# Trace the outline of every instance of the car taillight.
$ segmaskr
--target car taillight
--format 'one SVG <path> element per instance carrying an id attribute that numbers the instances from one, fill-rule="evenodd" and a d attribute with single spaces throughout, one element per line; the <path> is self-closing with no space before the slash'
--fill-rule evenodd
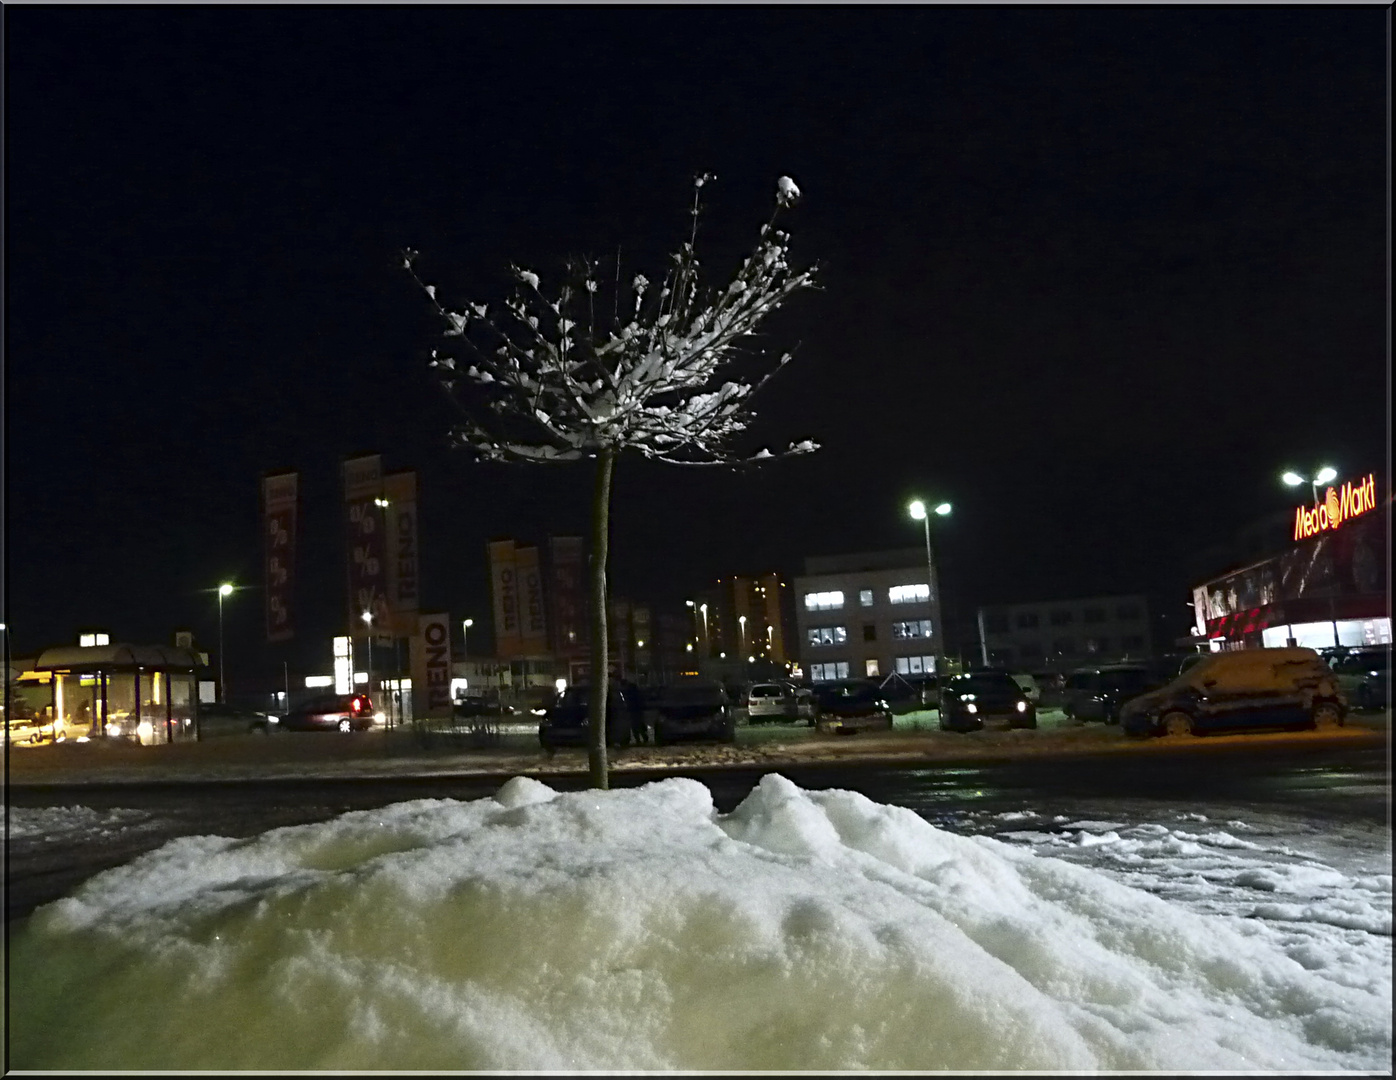
<path id="1" fill-rule="evenodd" d="M 357 713 L 361 711 L 362 705 L 362 699 L 356 697 L 352 700 L 351 707 L 353 712 Z"/>

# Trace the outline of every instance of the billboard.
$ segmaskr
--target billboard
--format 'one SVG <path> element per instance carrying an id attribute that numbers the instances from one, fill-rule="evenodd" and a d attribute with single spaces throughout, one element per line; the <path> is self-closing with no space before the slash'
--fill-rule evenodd
<path id="1" fill-rule="evenodd" d="M 374 626 L 379 627 L 388 625 L 386 554 L 382 508 L 377 503 L 384 497 L 380 455 L 374 454 L 345 460 L 342 469 L 345 507 L 348 584 L 347 619 L 353 636 L 366 631 L 362 616 L 364 612 L 372 612 Z"/>
<path id="2" fill-rule="evenodd" d="M 298 473 L 293 471 L 265 476 L 263 480 L 263 515 L 265 598 L 265 611 L 267 642 L 272 643 L 288 641 L 293 637 L 292 600 L 297 524 Z"/>
<path id="3" fill-rule="evenodd" d="M 489 542 L 488 549 L 496 645 L 496 655 L 502 659 L 522 655 L 523 646 L 515 547 L 512 539 Z"/>
<path id="4" fill-rule="evenodd" d="M 573 536 L 550 537 L 550 577 L 548 595 L 551 605 L 552 650 L 556 655 L 577 658 L 586 657 L 589 639 L 586 623 L 586 571 L 582 538 Z"/>
<path id="5" fill-rule="evenodd" d="M 384 477 L 383 489 L 388 505 L 386 509 L 387 538 L 386 586 L 395 636 L 410 637 L 417 632 L 419 603 L 419 541 L 416 472 L 408 470 L 391 473 Z"/>
<path id="6" fill-rule="evenodd" d="M 518 587 L 520 630 L 523 651 L 530 655 L 546 652 L 548 646 L 546 621 L 544 607 L 543 582 L 537 546 L 525 546 L 515 549 L 515 562 Z"/>
<path id="7" fill-rule="evenodd" d="M 449 613 L 434 613 L 419 616 L 416 632 L 411 639 L 411 654 L 413 697 L 412 706 L 414 716 L 448 718 L 452 715 L 451 683 L 452 667 Z"/>

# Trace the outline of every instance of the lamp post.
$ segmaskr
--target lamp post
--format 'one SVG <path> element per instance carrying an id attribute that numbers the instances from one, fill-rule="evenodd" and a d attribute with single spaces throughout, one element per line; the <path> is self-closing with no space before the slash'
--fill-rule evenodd
<path id="1" fill-rule="evenodd" d="M 1282 482 L 1291 487 L 1297 486 L 1309 482 L 1315 503 L 1318 504 L 1318 487 L 1323 484 L 1329 483 L 1338 476 L 1337 470 L 1328 465 L 1319 469 L 1313 477 L 1309 478 L 1292 471 L 1286 471 L 1281 475 Z"/>
<path id="2" fill-rule="evenodd" d="M 218 588 L 219 646 L 219 703 L 226 703 L 224 653 L 223 614 L 223 599 L 234 592 L 234 585 L 224 582 Z"/>
<path id="3" fill-rule="evenodd" d="M 367 676 L 367 689 L 371 702 L 373 699 L 373 634 L 372 630 L 373 614 L 370 610 L 366 610 L 360 615 L 366 627 L 368 665 Z"/>
<path id="4" fill-rule="evenodd" d="M 703 646 L 704 652 L 707 656 L 711 657 L 711 650 L 709 638 L 708 617 L 708 606 L 706 602 L 698 606 L 702 616 L 703 630 Z"/>
<path id="5" fill-rule="evenodd" d="M 917 498 L 909 504 L 908 510 L 912 519 L 923 521 L 928 572 L 929 599 L 932 603 L 933 622 L 932 629 L 935 676 L 939 687 L 943 676 L 944 654 L 941 642 L 944 632 L 943 609 L 936 575 L 929 530 L 929 513 L 925 504 Z M 952 510 L 951 504 L 943 502 L 934 507 L 933 512 L 939 516 L 947 516 Z"/>
<path id="6" fill-rule="evenodd" d="M 473 625 L 473 618 L 465 618 L 462 623 L 463 629 L 463 641 L 462 660 L 468 656 L 468 631 Z"/>
<path id="7" fill-rule="evenodd" d="M 739 630 L 739 647 L 738 654 L 740 655 L 746 651 L 745 640 L 745 626 L 748 618 L 745 615 L 738 616 Z"/>

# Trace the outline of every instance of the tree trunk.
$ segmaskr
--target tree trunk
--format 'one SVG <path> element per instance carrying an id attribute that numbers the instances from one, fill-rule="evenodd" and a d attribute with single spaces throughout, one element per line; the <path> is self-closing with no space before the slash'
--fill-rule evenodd
<path id="1" fill-rule="evenodd" d="M 607 714 L 609 679 L 609 658 L 607 580 L 610 487 L 615 458 L 614 449 L 604 448 L 598 452 L 592 506 L 592 532 L 590 576 L 591 622 L 591 689 L 589 707 L 589 767 L 592 788 L 604 790 L 609 788 L 607 752 Z"/>

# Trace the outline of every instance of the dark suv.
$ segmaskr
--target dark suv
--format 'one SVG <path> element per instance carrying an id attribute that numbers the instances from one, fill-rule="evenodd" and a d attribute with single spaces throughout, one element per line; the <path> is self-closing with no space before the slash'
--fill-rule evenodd
<path id="1" fill-rule="evenodd" d="M 717 683 L 681 682 L 664 688 L 654 700 L 654 740 L 656 745 L 663 745 L 684 738 L 709 738 L 729 742 L 735 741 L 735 717 L 732 705 L 723 687 Z"/>
<path id="2" fill-rule="evenodd" d="M 584 684 L 570 685 L 545 711 L 539 726 L 539 742 L 544 749 L 551 749 L 559 745 L 588 745 L 591 686 Z M 606 733 L 608 746 L 627 746 L 631 743 L 632 713 L 637 710 L 643 712 L 644 704 L 637 687 L 632 690 L 613 681 L 608 688 Z"/>
<path id="3" fill-rule="evenodd" d="M 1119 723 L 1121 706 L 1127 701 L 1158 687 L 1163 681 L 1154 677 L 1149 669 L 1143 665 L 1115 664 L 1079 669 L 1067 678 L 1063 691 L 1062 711 L 1068 716 L 1083 721 L 1101 721 L 1107 724 Z"/>
<path id="4" fill-rule="evenodd" d="M 939 706 L 939 725 L 941 729 L 966 732 L 981 730 L 989 721 L 997 721 L 1011 728 L 1037 728 L 1036 707 L 1026 692 L 1006 670 L 984 670 L 952 676 L 946 680 L 941 690 Z"/>

